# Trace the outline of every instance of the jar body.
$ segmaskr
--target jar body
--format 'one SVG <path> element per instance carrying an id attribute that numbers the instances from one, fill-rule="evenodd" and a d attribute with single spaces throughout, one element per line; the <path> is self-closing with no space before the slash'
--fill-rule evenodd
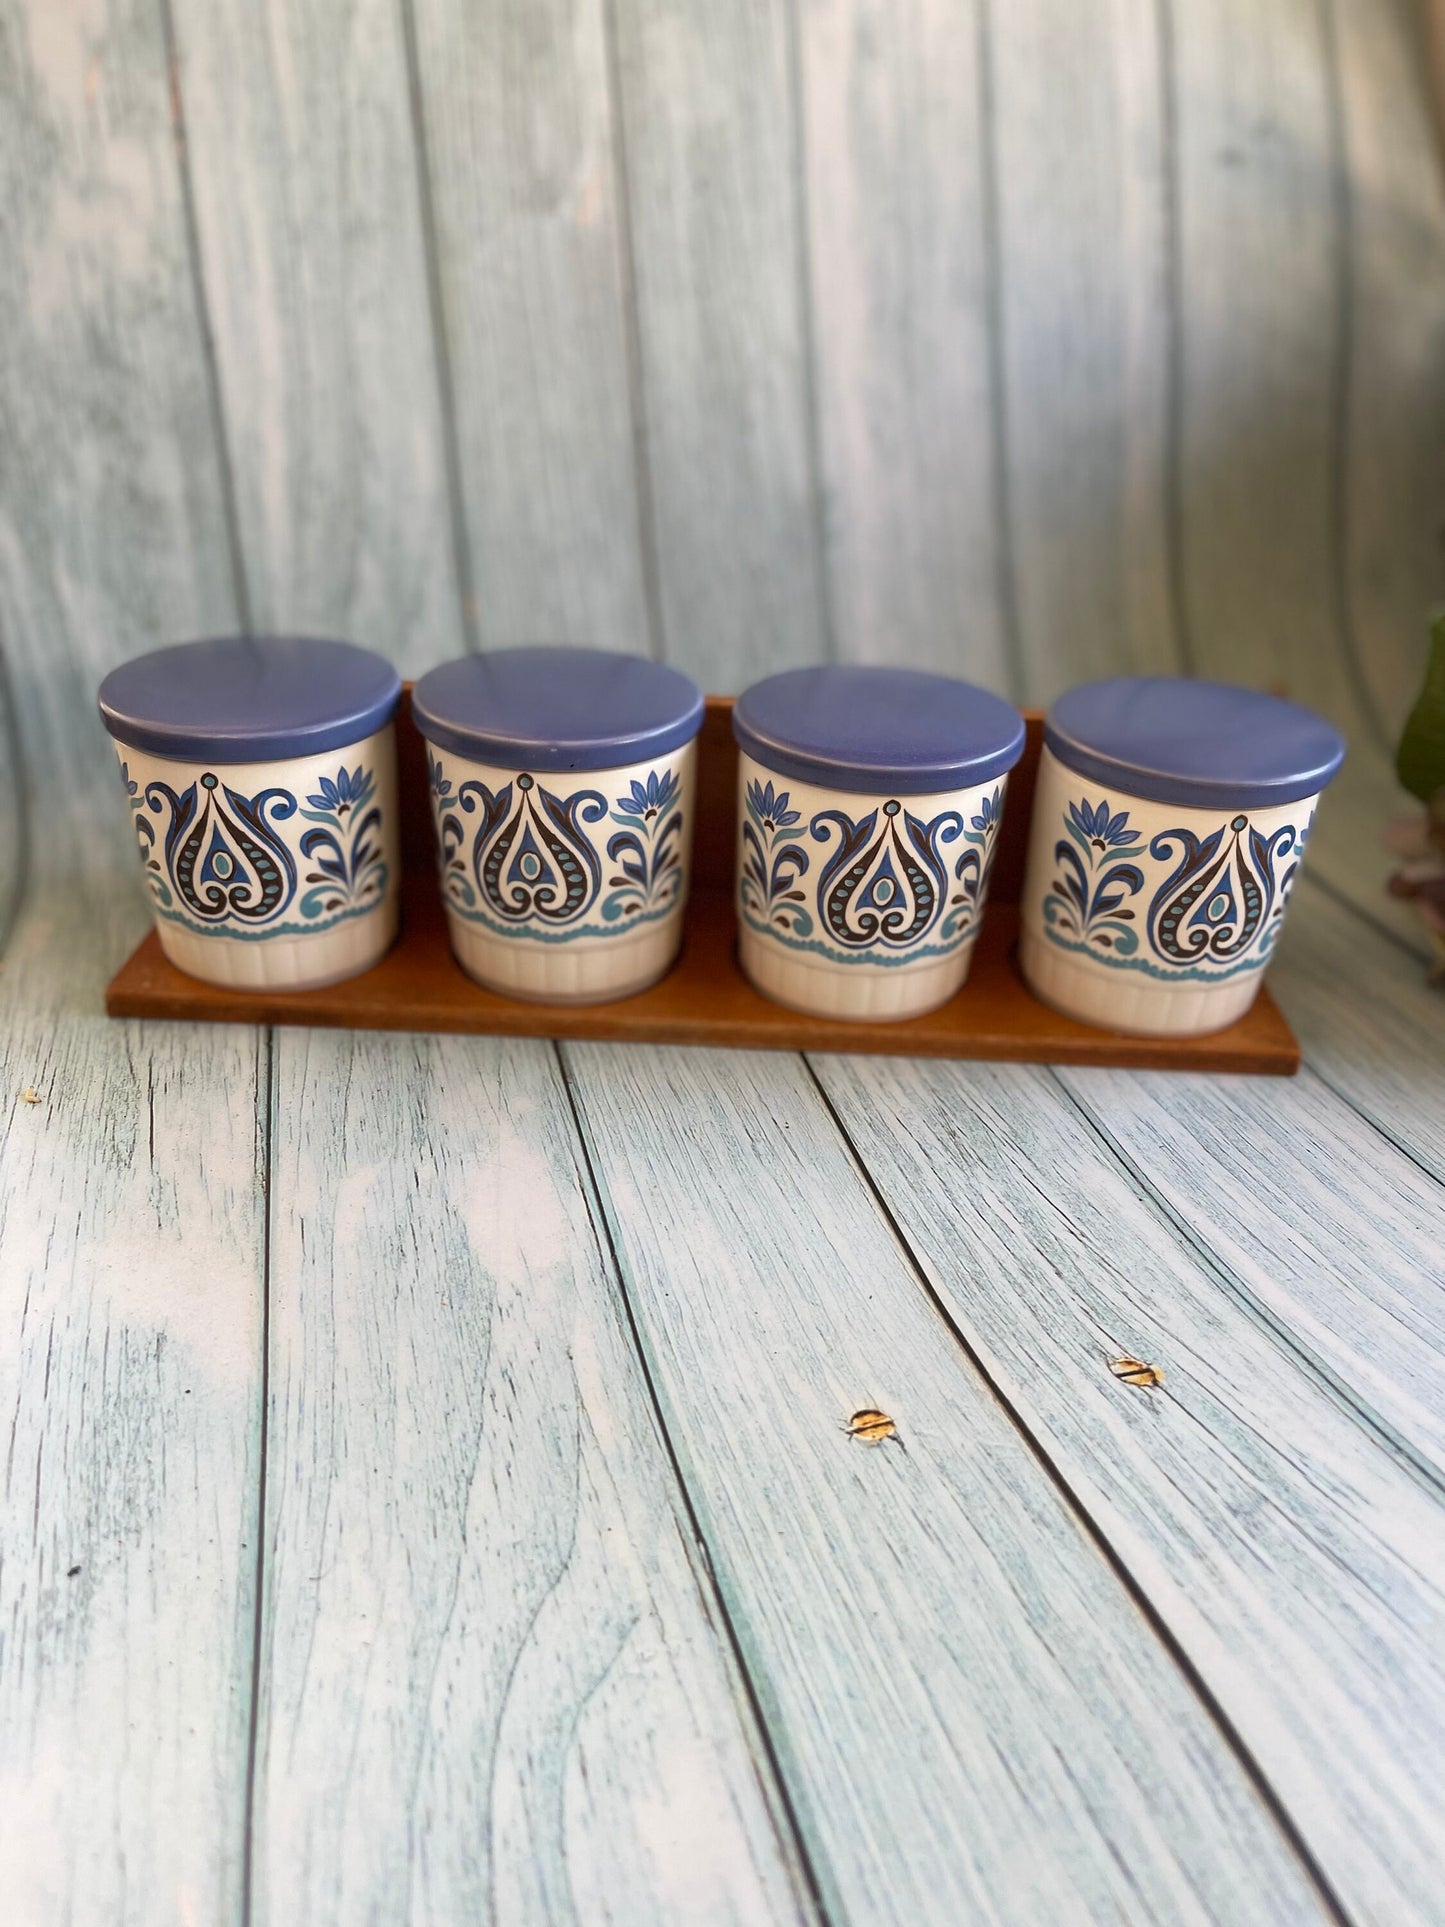
<path id="1" fill-rule="evenodd" d="M 156 756 L 117 740 L 115 744 L 162 949 L 171 962 L 194 977 L 231 988 L 306 989 L 333 983 L 368 969 L 383 956 L 397 934 L 400 872 L 393 727 L 389 724 L 358 742 L 310 755 L 266 762 L 179 761 Z"/>
<path id="2" fill-rule="evenodd" d="M 1003 776 L 973 788 L 922 795 L 873 795 L 829 788 L 777 774 L 744 751 L 739 758 L 736 900 L 742 965 L 755 987 L 776 1001 L 814 1015 L 857 1021 L 901 1021 L 940 1007 L 964 985 L 985 904 L 1007 781 Z"/>
<path id="3" fill-rule="evenodd" d="M 1225 1028 L 1248 1011 L 1273 952 L 1319 796 L 1265 808 L 1187 807 L 1148 800 L 1075 773 L 1046 747 L 1039 766 L 1022 907 L 1021 966 L 1032 991 L 1052 1006 L 1085 1022 L 1133 1035 L 1198 1035 Z"/>
<path id="4" fill-rule="evenodd" d="M 520 771 L 477 762 L 428 742 L 429 789 L 442 888 L 454 954 L 464 970 L 487 988 L 523 1000 L 581 1003 L 609 1001 L 639 993 L 667 973 L 679 951 L 690 872 L 697 746 L 691 739 L 677 749 L 634 765 L 563 772 Z"/>

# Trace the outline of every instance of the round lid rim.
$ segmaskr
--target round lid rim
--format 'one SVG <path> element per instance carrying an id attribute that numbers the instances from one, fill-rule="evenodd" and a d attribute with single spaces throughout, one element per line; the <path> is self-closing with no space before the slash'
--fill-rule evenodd
<path id="1" fill-rule="evenodd" d="M 412 718 L 427 743 L 463 759 L 499 769 L 562 771 L 617 769 L 674 752 L 696 739 L 705 715 L 705 697 L 693 679 L 674 666 L 619 652 L 558 647 L 487 652 L 438 665 L 415 683 L 411 699 Z M 434 678 L 495 657 L 535 659 L 576 655 L 599 665 L 610 661 L 644 666 L 663 675 L 685 704 L 664 720 L 624 730 L 616 729 L 589 734 L 542 734 L 463 722 L 431 705 L 426 686 Z"/>
<path id="2" fill-rule="evenodd" d="M 1061 764 L 1075 774 L 1153 802 L 1200 808 L 1267 808 L 1318 796 L 1337 774 L 1348 748 L 1344 737 L 1330 722 L 1299 704 L 1240 686 L 1192 678 L 1118 678 L 1079 686 L 1060 697 L 1044 718 L 1044 744 Z M 1239 698 L 1243 703 L 1278 704 L 1288 711 L 1293 722 L 1306 722 L 1318 729 L 1320 754 L 1316 760 L 1303 766 L 1298 761 L 1276 774 L 1223 775 L 1175 770 L 1157 761 L 1088 743 L 1058 719 L 1058 709 L 1086 692 L 1133 683 L 1173 683 Z"/>
<path id="3" fill-rule="evenodd" d="M 120 746 L 165 760 L 183 763 L 210 762 L 240 765 L 291 760 L 361 743 L 391 724 L 401 697 L 403 680 L 393 664 L 379 653 L 340 638 L 304 636 L 222 636 L 197 639 L 148 651 L 110 670 L 102 681 L 96 699 L 103 727 Z M 248 725 L 223 720 L 202 724 L 191 721 L 166 721 L 136 713 L 113 695 L 117 683 L 153 658 L 196 647 L 278 643 L 341 650 L 378 671 L 376 692 L 363 700 L 351 700 L 331 714 L 310 721 Z"/>
<path id="4" fill-rule="evenodd" d="M 748 699 L 784 677 L 828 673 L 822 665 L 818 671 L 786 671 L 757 683 L 739 697 L 732 713 L 733 736 L 739 748 L 772 773 L 854 794 L 939 794 L 975 788 L 1009 774 L 1026 749 L 1027 725 L 1021 713 L 1007 700 L 966 681 L 922 671 L 880 669 L 880 674 L 932 681 L 983 702 L 998 721 L 1000 733 L 990 748 L 949 755 L 942 753 L 904 765 L 895 759 L 872 761 L 862 752 L 829 752 L 799 745 L 749 718 Z"/>
<path id="5" fill-rule="evenodd" d="M 856 760 L 846 763 L 829 761 L 779 747 L 735 725 L 735 740 L 742 751 L 770 772 L 820 787 L 860 794 L 930 795 L 972 789 L 1011 773 L 1021 759 L 1026 741 L 969 764 L 901 771 L 892 766 L 870 766 Z"/>

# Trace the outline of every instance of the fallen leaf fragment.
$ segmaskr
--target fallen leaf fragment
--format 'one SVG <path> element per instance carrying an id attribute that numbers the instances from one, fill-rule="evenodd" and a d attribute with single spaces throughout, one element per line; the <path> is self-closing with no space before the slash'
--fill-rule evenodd
<path id="1" fill-rule="evenodd" d="M 1114 1376 L 1139 1389 L 1152 1389 L 1164 1385 L 1164 1375 L 1161 1369 L 1149 1363 L 1126 1355 L 1110 1359 L 1109 1367 Z"/>
<path id="2" fill-rule="evenodd" d="M 899 1436 L 895 1422 L 888 1414 L 873 1408 L 865 1408 L 854 1413 L 843 1428 L 849 1436 L 870 1445 L 877 1445 L 893 1438 L 901 1447 L 903 1442 Z"/>

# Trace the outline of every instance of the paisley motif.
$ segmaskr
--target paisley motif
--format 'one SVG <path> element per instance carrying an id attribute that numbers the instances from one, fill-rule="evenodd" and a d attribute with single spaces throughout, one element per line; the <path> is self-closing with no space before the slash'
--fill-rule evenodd
<path id="1" fill-rule="evenodd" d="M 875 944 L 897 949 L 916 943 L 930 929 L 943 906 L 949 883 L 947 864 L 939 845 L 954 842 L 964 831 L 963 817 L 956 811 L 945 811 L 925 824 L 893 798 L 878 809 L 855 821 L 839 810 L 818 811 L 810 822 L 810 835 L 822 844 L 837 836 L 837 846 L 825 864 L 818 882 L 818 904 L 828 936 L 841 946 L 857 950 Z"/>
<path id="2" fill-rule="evenodd" d="M 1281 882 L 1275 877 L 1276 862 L 1296 849 L 1297 831 L 1287 824 L 1266 838 L 1243 813 L 1202 839 L 1182 826 L 1157 834 L 1150 843 L 1150 854 L 1159 861 L 1170 861 L 1177 849 L 1182 852 L 1175 868 L 1152 897 L 1148 913 L 1148 931 L 1153 950 L 1169 963 L 1188 964 L 1201 959 L 1228 961 L 1243 955 L 1268 920 L 1277 894 L 1283 898 L 1293 877 L 1293 867 Z"/>
<path id="3" fill-rule="evenodd" d="M 464 783 L 457 792 L 461 810 L 481 817 L 471 848 L 471 869 L 477 892 L 492 914 L 511 924 L 535 919 L 552 925 L 570 922 L 584 915 L 596 899 L 601 885 L 601 861 L 581 826 L 598 822 L 608 813 L 607 800 L 598 791 L 582 790 L 563 798 L 541 787 L 525 772 L 494 792 L 478 779 Z"/>
<path id="4" fill-rule="evenodd" d="M 296 891 L 297 873 L 294 857 L 272 826 L 294 815 L 298 804 L 291 792 L 273 787 L 248 798 L 229 787 L 209 770 L 179 794 L 158 779 L 147 786 L 144 800 L 154 814 L 170 810 L 164 843 L 165 868 L 173 889 L 191 915 L 212 924 L 230 918 L 253 924 L 268 921 L 286 909 Z"/>

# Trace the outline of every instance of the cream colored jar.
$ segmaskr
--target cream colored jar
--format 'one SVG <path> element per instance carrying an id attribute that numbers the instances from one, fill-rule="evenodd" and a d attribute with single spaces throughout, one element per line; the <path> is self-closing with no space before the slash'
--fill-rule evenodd
<path id="1" fill-rule="evenodd" d="M 1023 719 L 1007 703 L 967 684 L 918 672 L 832 666 L 784 673 L 746 691 L 733 712 L 739 751 L 737 886 L 740 961 L 754 986 L 777 1002 L 810 1014 L 854 1021 L 900 1021 L 940 1007 L 963 988 L 983 915 L 1009 772 L 1023 750 Z"/>
<path id="2" fill-rule="evenodd" d="M 637 994 L 666 974 L 678 954 L 690 877 L 697 735 L 703 709 L 701 693 L 681 672 L 640 658 L 582 649 L 533 649 L 480 655 L 442 666 L 417 683 L 412 712 L 428 746 L 429 786 L 441 884 L 454 955 L 464 970 L 489 989 L 520 999 L 564 1003 L 606 1002 Z"/>
<path id="3" fill-rule="evenodd" d="M 99 695 L 103 719 L 113 737 L 159 938 L 167 958 L 190 975 L 231 988 L 304 989 L 332 983 L 368 969 L 383 956 L 397 934 L 400 866 L 393 717 L 401 680 L 385 659 L 345 643 L 301 638 L 224 638 L 157 651 L 111 672 Z"/>
<path id="4" fill-rule="evenodd" d="M 1050 711 L 1036 789 L 1022 906 L 1021 965 L 1030 988 L 1053 1007 L 1090 1024 L 1137 1035 L 1182 1036 L 1222 1030 L 1249 1010 L 1274 950 L 1323 788 L 1339 765 L 1344 743 L 1328 724 L 1296 705 L 1245 689 L 1181 679 L 1125 678 L 1072 690 Z"/>

